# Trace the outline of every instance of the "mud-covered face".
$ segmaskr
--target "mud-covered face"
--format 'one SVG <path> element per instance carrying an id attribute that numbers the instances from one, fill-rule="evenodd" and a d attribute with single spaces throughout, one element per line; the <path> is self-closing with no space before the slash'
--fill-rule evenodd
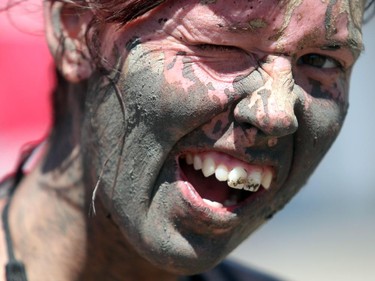
<path id="1" fill-rule="evenodd" d="M 271 0 L 255 1 L 182 1 L 168 1 L 143 17 L 120 29 L 116 26 L 109 27 L 102 39 L 104 43 L 103 60 L 117 69 L 110 76 L 114 83 L 100 75 L 92 78 L 88 99 L 83 137 L 84 145 L 87 149 L 85 163 L 92 188 L 104 166 L 104 172 L 99 191 L 101 198 L 125 236 L 140 254 L 153 263 L 165 269 L 184 274 L 190 274 L 205 270 L 221 260 L 290 199 L 307 180 L 336 137 L 342 125 L 348 105 L 348 84 L 351 69 L 362 47 L 361 34 L 362 1 Z"/>

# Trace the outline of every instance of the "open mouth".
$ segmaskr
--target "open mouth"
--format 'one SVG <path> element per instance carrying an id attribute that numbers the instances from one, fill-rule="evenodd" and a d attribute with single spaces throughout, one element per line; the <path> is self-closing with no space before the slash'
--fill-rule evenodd
<path id="1" fill-rule="evenodd" d="M 183 180 L 189 182 L 207 205 L 215 208 L 232 207 L 237 205 L 258 193 L 264 190 L 268 190 L 271 184 L 273 176 L 273 172 L 271 167 L 267 166 L 250 165 L 223 153 L 213 152 L 194 153 L 189 153 L 179 156 L 179 164 L 181 168 Z"/>

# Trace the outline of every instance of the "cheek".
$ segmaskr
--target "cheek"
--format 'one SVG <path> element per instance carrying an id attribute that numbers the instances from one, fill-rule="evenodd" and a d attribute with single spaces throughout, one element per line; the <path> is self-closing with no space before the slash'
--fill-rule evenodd
<path id="1" fill-rule="evenodd" d="M 311 105 L 310 110 L 308 115 L 312 117 L 309 119 L 310 129 L 313 133 L 315 140 L 326 139 L 329 143 L 329 139 L 334 139 L 338 134 L 342 126 L 346 113 L 346 108 L 335 103 L 329 100 L 319 99 L 315 99 Z"/>
<path id="2" fill-rule="evenodd" d="M 314 100 L 318 99 L 322 99 L 336 103 L 340 104 L 344 107 L 346 107 L 348 102 L 348 88 L 349 74 L 346 74 L 338 70 L 326 71 L 326 75 L 322 75 L 318 70 L 310 69 L 305 68 L 297 71 L 294 75 L 297 86 L 298 85 L 303 89 L 304 93 L 305 109 L 308 109 L 310 104 L 314 102 Z"/>
<path id="3" fill-rule="evenodd" d="M 120 90 L 124 95 L 128 118 L 139 124 L 141 122 L 149 129 L 151 133 L 157 135 L 159 140 L 174 142 L 189 132 L 205 123 L 226 109 L 234 94 L 230 83 L 221 83 L 201 74 L 195 65 L 185 61 L 182 55 L 169 56 L 163 52 L 154 52 L 138 45 L 129 55 L 122 71 L 123 75 L 119 84 Z"/>
<path id="4" fill-rule="evenodd" d="M 317 96 L 313 96 L 306 94 L 308 98 L 305 105 L 299 115 L 299 129 L 297 132 L 297 145 L 304 149 L 306 154 L 306 159 L 311 159 L 311 163 L 317 164 L 328 149 L 336 138 L 343 124 L 347 110 L 347 102 L 341 102 L 334 99 L 327 95 L 321 88 L 315 89 L 319 85 L 313 85 L 312 90 Z"/>
<path id="5" fill-rule="evenodd" d="M 234 92 L 232 84 L 235 77 L 226 74 L 221 75 L 220 72 L 216 72 L 212 67 L 210 68 L 207 62 L 199 62 L 199 58 L 188 57 L 183 53 L 180 54 L 175 52 L 166 51 L 164 53 L 165 59 L 164 78 L 166 84 L 173 85 L 178 88 L 183 90 L 186 94 L 191 96 L 191 98 L 201 98 L 202 93 L 204 92 L 210 102 L 219 105 L 221 105 L 222 109 L 226 106 L 229 100 L 229 95 Z"/>
<path id="6" fill-rule="evenodd" d="M 337 136 L 343 124 L 346 115 L 347 107 L 347 102 L 337 102 L 336 100 L 319 97 L 312 97 L 309 105 L 305 115 L 306 121 L 308 127 L 309 133 L 313 140 L 313 146 L 322 147 L 329 147 L 333 141 Z M 320 89 L 319 92 L 323 92 Z"/>
<path id="7" fill-rule="evenodd" d="M 298 120 L 299 126 L 296 139 L 298 148 L 300 147 L 298 154 L 303 155 L 302 160 L 308 166 L 315 166 L 323 156 L 336 138 L 341 128 L 347 112 L 348 104 L 348 77 L 344 74 L 333 73 L 326 77 L 317 79 L 312 73 L 306 76 L 306 69 L 296 74 L 295 78 L 303 106 L 296 112 Z"/>

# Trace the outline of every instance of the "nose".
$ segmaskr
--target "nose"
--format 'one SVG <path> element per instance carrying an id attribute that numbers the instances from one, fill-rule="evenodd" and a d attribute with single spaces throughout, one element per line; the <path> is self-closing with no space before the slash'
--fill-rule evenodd
<path id="1" fill-rule="evenodd" d="M 268 56 L 263 64 L 261 64 L 259 70 L 263 79 L 262 85 L 254 91 L 248 93 L 236 106 L 234 110 L 234 116 L 237 122 L 244 124 L 246 123 L 256 127 L 265 134 L 274 137 L 280 137 L 292 134 L 298 129 L 298 122 L 294 112 L 297 98 L 297 95 L 293 93 L 294 83 L 290 58 L 283 56 Z"/>

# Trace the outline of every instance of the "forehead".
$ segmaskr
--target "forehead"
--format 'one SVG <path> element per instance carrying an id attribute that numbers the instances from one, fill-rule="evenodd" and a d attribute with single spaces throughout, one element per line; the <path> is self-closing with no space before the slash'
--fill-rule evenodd
<path id="1" fill-rule="evenodd" d="M 235 0 L 231 1 L 225 0 L 171 0 L 166 2 L 168 7 L 164 9 L 174 12 L 178 8 L 181 13 L 188 17 L 193 13 L 198 13 L 204 19 L 213 19 L 217 20 L 221 19 L 223 23 L 247 23 L 255 17 L 260 19 L 265 18 L 277 22 L 281 16 L 284 18 L 284 22 L 290 20 L 295 16 L 299 18 L 299 20 L 329 17 L 344 13 L 348 14 L 357 23 L 361 22 L 362 15 L 364 7 L 364 0 L 273 0 Z"/>
<path id="2" fill-rule="evenodd" d="M 183 35 L 187 34 L 198 39 L 202 37 L 209 37 L 219 43 L 228 44 L 234 40 L 239 43 L 241 38 L 249 39 L 248 35 L 251 34 L 255 37 L 264 39 L 279 47 L 292 42 L 301 40 L 308 37 L 322 37 L 328 41 L 349 42 L 356 48 L 361 49 L 361 28 L 364 0 L 253 0 L 177 0 L 175 1 L 168 1 L 157 10 L 157 14 L 163 14 L 166 19 L 172 19 L 166 27 L 170 32 L 178 30 Z"/>

